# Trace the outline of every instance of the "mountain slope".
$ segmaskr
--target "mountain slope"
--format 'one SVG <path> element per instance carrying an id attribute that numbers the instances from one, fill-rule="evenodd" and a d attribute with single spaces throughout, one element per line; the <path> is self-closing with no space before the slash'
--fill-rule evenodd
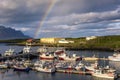
<path id="1" fill-rule="evenodd" d="M 0 40 L 13 39 L 21 39 L 30 38 L 30 37 L 25 35 L 20 31 L 10 28 L 4 27 L 5 26 L 0 26 Z"/>

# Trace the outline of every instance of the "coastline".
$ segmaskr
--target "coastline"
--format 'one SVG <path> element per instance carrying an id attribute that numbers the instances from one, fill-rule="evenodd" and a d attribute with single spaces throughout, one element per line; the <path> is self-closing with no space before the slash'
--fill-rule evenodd
<path id="1" fill-rule="evenodd" d="M 80 46 L 78 47 L 74 46 L 76 47 L 66 45 L 63 45 L 59 46 L 60 47 L 62 47 L 66 49 L 67 50 L 76 50 L 74 51 L 81 50 L 91 50 L 104 51 L 111 51 L 109 52 L 113 51 L 112 52 L 116 49 L 113 48 L 109 48 L 99 47 L 94 47 L 90 48 L 92 47 L 86 47 L 88 48 Z M 56 44 L 33 44 L 30 46 L 40 46 L 53 47 L 58 47 Z M 15 43 L 6 43 L 6 45 L 12 45 L 15 46 L 13 45 L 21 46 L 25 46 L 27 44 Z"/>

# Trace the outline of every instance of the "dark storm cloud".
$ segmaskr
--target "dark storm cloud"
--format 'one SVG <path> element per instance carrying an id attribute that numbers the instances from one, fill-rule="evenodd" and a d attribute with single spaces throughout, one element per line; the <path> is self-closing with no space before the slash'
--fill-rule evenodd
<path id="1" fill-rule="evenodd" d="M 49 4 L 49 1 L 47 0 L 48 1 L 47 3 L 46 0 L 43 1 L 45 2 L 39 1 L 41 0 L 37 0 L 31 1 L 33 0 L 26 0 L 28 1 L 24 0 L 1 0 L 0 7 L 0 22 L 3 23 L 16 23 L 14 24 L 19 23 L 25 23 L 32 22 L 40 20 L 45 13 L 46 10 L 48 6 L 47 5 Z"/>
<path id="2" fill-rule="evenodd" d="M 37 21 L 41 19 L 45 13 L 45 12 L 49 6 L 48 7 L 49 3 L 53 0 L 43 0 L 45 1 L 37 0 L 33 0 L 35 1 L 29 0 L 1 0 L 0 11 L 0 19 L 1 17 L 0 21 L 2 22 L 19 23 L 23 23 L 28 22 Z M 98 11 L 108 11 L 116 9 L 119 5 L 120 4 L 120 0 L 91 0 L 93 1 L 85 0 L 58 0 L 58 1 L 53 9 L 52 8 L 51 14 L 58 16 L 59 15 L 65 15 L 75 13 L 84 13 Z"/>
<path id="3" fill-rule="evenodd" d="M 73 13 L 84 13 L 93 12 L 97 12 L 108 11 L 116 9 L 120 4 L 120 0 L 58 0 L 60 1 L 56 4 L 57 6 L 53 8 L 56 10 L 53 10 L 53 13 L 56 13 L 56 15 L 65 15 Z"/>
<path id="4" fill-rule="evenodd" d="M 60 34 L 58 34 L 60 31 L 67 36 L 84 36 L 96 34 L 96 35 L 111 34 L 116 34 L 115 32 L 115 30 L 119 30 L 118 24 L 120 23 L 120 0 L 57 0 L 57 2 L 56 2 L 48 15 L 47 19 L 45 20 L 40 32 L 44 34 L 40 35 L 43 37 L 46 32 L 47 36 L 64 36 Z M 47 11 L 50 6 L 49 6 L 53 0 L 0 0 L 0 24 L 7 25 L 11 26 L 17 30 L 22 30 L 25 34 L 34 35 L 35 28 L 39 27 L 41 21 L 43 17 Z M 102 34 L 99 32 L 103 30 L 104 31 Z M 114 29 L 114 31 L 111 31 L 111 29 Z M 117 34 L 120 34 L 119 31 Z M 87 33 L 82 33 L 85 32 Z"/>

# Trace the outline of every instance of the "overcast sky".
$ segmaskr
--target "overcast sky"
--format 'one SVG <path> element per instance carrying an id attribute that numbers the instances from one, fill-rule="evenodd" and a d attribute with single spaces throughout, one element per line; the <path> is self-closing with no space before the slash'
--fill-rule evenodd
<path id="1" fill-rule="evenodd" d="M 30 36 L 39 38 L 40 37 L 73 37 L 92 36 L 112 35 L 120 35 L 120 0 L 0 0 L 0 25 L 5 25 L 3 26 L 11 27 L 17 30 L 20 30 L 25 34 Z"/>

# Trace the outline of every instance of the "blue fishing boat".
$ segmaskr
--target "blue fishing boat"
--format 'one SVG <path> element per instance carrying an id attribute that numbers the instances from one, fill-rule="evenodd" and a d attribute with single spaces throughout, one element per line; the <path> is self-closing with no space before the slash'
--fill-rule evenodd
<path id="1" fill-rule="evenodd" d="M 22 65 L 16 66 L 17 65 L 13 66 L 14 71 L 20 71 L 29 72 L 31 69 L 32 68 L 26 67 Z"/>

